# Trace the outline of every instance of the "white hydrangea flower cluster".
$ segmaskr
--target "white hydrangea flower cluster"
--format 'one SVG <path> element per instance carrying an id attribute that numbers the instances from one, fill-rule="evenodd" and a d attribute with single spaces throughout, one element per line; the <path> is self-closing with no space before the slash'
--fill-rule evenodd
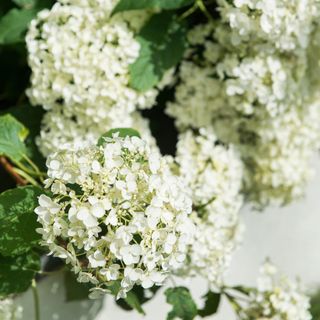
<path id="1" fill-rule="evenodd" d="M 213 65 L 210 61 L 205 65 L 199 65 L 189 61 L 183 62 L 180 68 L 180 77 L 181 81 L 176 90 L 175 101 L 168 103 L 167 113 L 175 118 L 177 126 L 182 129 L 188 127 L 199 128 L 212 125 L 218 118 L 243 117 L 254 115 L 274 118 L 284 113 L 293 106 L 302 104 L 308 93 L 308 80 L 305 76 L 307 65 L 305 56 L 286 59 L 274 53 L 262 52 L 241 57 L 233 53 L 222 53 L 223 57 Z"/>
<path id="2" fill-rule="evenodd" d="M 237 116 L 248 116 L 263 112 L 265 116 L 274 117 L 283 113 L 293 106 L 302 104 L 309 94 L 308 90 L 309 86 L 307 51 L 303 51 L 289 57 L 276 51 L 273 47 L 268 44 L 237 48 L 235 47 L 227 48 L 224 40 L 229 34 L 228 28 L 221 30 L 213 30 L 212 25 L 201 25 L 194 28 L 189 34 L 189 42 L 196 48 L 188 53 L 187 60 L 182 63 L 180 70 L 180 78 L 181 84 L 176 88 L 176 100 L 168 104 L 167 112 L 176 119 L 178 127 L 193 127 L 197 128 L 210 125 L 219 116 L 224 117 L 231 113 L 237 112 Z M 204 41 L 202 45 L 204 49 L 200 56 L 197 52 L 197 46 L 201 45 L 199 39 Z"/>
<path id="3" fill-rule="evenodd" d="M 244 320 L 254 319 L 263 320 L 312 320 L 311 314 L 308 311 L 310 307 L 309 298 L 304 293 L 299 282 L 290 280 L 286 277 L 280 276 L 276 267 L 268 261 L 261 267 L 261 275 L 258 279 L 258 286 L 257 291 L 251 294 L 250 299 L 251 301 L 247 309 L 245 309 L 246 318 Z"/>
<path id="4" fill-rule="evenodd" d="M 3 320 L 15 320 L 22 319 L 23 308 L 20 306 L 15 305 L 13 300 L 9 298 L 2 300 L 0 298 L 0 319 Z"/>
<path id="5" fill-rule="evenodd" d="M 261 207 L 269 204 L 271 200 L 275 203 L 287 203 L 300 198 L 304 195 L 305 187 L 310 179 L 313 175 L 314 171 L 310 163 L 316 152 L 320 147 L 320 99 L 313 104 L 303 106 L 299 108 L 293 108 L 281 116 L 270 119 L 268 117 L 260 119 L 258 123 L 250 121 L 242 123 L 243 136 L 254 134 L 249 144 L 240 144 L 239 148 L 243 156 L 243 160 L 247 166 L 246 175 L 246 189 L 248 192 L 248 198 Z"/>
<path id="6" fill-rule="evenodd" d="M 172 174 L 166 161 L 151 150 L 143 140 L 137 137 L 129 137 L 121 138 L 115 133 L 112 138 L 105 138 L 105 146 L 94 146 L 74 152 L 66 150 L 50 155 L 47 161 L 49 179 L 46 186 L 51 187 L 52 197 L 42 195 L 39 199 L 39 207 L 35 210 L 42 227 L 39 231 L 43 237 L 43 244 L 49 247 L 52 253 L 72 264 L 73 269 L 78 275 L 78 281 L 89 281 L 96 285 L 92 295 L 106 292 L 109 284 L 115 281 L 121 281 L 121 289 L 118 296 L 123 297 L 136 283 L 146 288 L 162 284 L 169 273 L 181 267 L 185 260 L 188 247 L 193 239 L 194 225 L 189 216 L 192 209 L 192 201 L 182 180 Z"/>
<path id="7" fill-rule="evenodd" d="M 268 111 L 268 116 L 275 117 L 283 113 L 294 104 L 298 104 L 303 100 L 308 82 L 304 81 L 307 65 L 305 56 L 293 57 L 289 59 L 278 54 L 266 51 L 261 51 L 252 55 L 248 54 L 244 57 L 240 57 L 236 55 L 232 54 L 227 55 L 217 66 L 217 73 L 219 77 L 224 83 L 224 91 L 227 96 L 227 101 L 228 105 L 245 115 L 250 115 L 259 112 L 261 108 L 263 112 Z"/>
<path id="8" fill-rule="evenodd" d="M 234 0 L 230 1 L 224 0 L 218 0 L 219 8 L 223 20 L 229 24 L 232 30 L 230 37 L 233 44 L 237 45 L 242 42 L 266 41 L 271 43 L 278 49 L 282 51 L 292 51 L 301 48 L 307 48 L 309 41 L 309 37 L 313 29 L 313 24 L 315 19 L 319 13 L 319 0 Z"/>
<path id="9" fill-rule="evenodd" d="M 303 195 L 305 186 L 310 176 L 309 162 L 319 146 L 320 129 L 319 125 L 320 121 L 318 87 L 310 75 L 311 63 L 307 50 L 301 49 L 290 55 L 282 53 L 273 45 L 267 42 L 242 44 L 236 47 L 229 43 L 231 30 L 226 26 L 214 29 L 211 24 L 195 27 L 189 34 L 189 41 L 192 46 L 180 68 L 180 82 L 176 89 L 175 100 L 167 105 L 167 113 L 175 118 L 176 124 L 179 129 L 211 127 L 224 143 L 233 143 L 239 150 L 246 165 L 246 185 L 249 196 L 260 207 L 270 202 L 285 203 Z"/>
<path id="10" fill-rule="evenodd" d="M 62 104 L 73 115 L 81 114 L 91 119 L 94 123 L 107 118 L 112 120 L 117 119 L 119 115 L 131 113 L 137 108 L 149 108 L 154 103 L 157 92 L 156 90 L 150 90 L 144 93 L 139 93 L 129 87 L 129 66 L 138 58 L 140 47 L 127 23 L 117 16 L 112 18 L 100 11 L 85 7 L 63 5 L 56 3 L 51 10 L 45 10 L 40 12 L 37 19 L 32 21 L 26 38 L 29 55 L 29 64 L 32 70 L 31 82 L 32 86 L 28 91 L 28 95 L 32 104 L 41 105 L 47 110 L 51 110 Z"/>
<path id="11" fill-rule="evenodd" d="M 158 87 L 143 93 L 136 91 L 129 86 L 129 66 L 139 57 L 140 45 L 134 38 L 134 34 L 144 23 L 151 13 L 144 11 L 137 11 L 111 16 L 111 12 L 118 1 L 113 0 L 95 1 L 61 1 L 55 4 L 51 10 L 44 10 L 39 13 L 37 18 L 31 22 L 26 39 L 29 56 L 29 64 L 32 70 L 31 87 L 26 91 L 33 105 L 42 105 L 48 112 L 44 119 L 38 143 L 44 156 L 68 144 L 75 147 L 92 143 L 101 135 L 110 129 L 115 127 L 134 126 L 137 122 L 141 124 L 144 120 L 136 113 L 137 109 L 150 108 L 155 102 L 158 90 L 172 81 L 172 72 L 168 72 Z M 150 135 L 149 130 L 144 123 L 142 127 L 146 130 L 147 141 Z"/>
<path id="12" fill-rule="evenodd" d="M 196 226 L 195 240 L 190 247 L 188 263 L 186 266 L 188 273 L 201 275 L 210 281 L 210 285 L 219 285 L 225 272 L 229 266 L 232 254 L 241 240 L 242 230 L 238 214 L 243 202 L 243 198 L 240 194 L 242 184 L 243 166 L 239 156 L 232 146 L 227 147 L 218 143 L 216 136 L 208 129 L 201 129 L 197 135 L 190 130 L 180 135 L 177 150 L 176 162 L 179 166 L 180 175 L 192 190 L 194 211 L 192 216 Z"/>
<path id="13" fill-rule="evenodd" d="M 103 12 L 109 17 L 116 6 L 119 2 L 119 0 L 57 0 L 62 4 L 70 5 L 75 6 L 86 8 L 90 8 L 98 11 Z M 134 10 L 132 11 L 128 11 L 122 12 L 117 14 L 117 19 L 120 19 L 124 21 L 129 25 L 131 30 L 136 32 L 140 30 L 141 28 L 150 17 L 153 11 L 151 10 Z"/>

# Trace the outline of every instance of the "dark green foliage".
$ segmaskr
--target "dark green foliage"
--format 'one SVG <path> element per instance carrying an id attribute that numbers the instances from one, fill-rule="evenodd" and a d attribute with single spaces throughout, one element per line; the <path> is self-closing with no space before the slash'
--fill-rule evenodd
<path id="1" fill-rule="evenodd" d="M 14 294 L 21 293 L 27 290 L 31 284 L 33 278 L 38 270 L 40 270 L 40 260 L 38 255 L 34 253 L 30 252 L 29 253 L 23 254 L 16 257 L 5 257 L 0 255 L 0 297 L 4 297 L 10 294 Z"/>
<path id="2" fill-rule="evenodd" d="M 12 160 L 18 162 L 23 159 L 23 156 L 27 154 L 27 150 L 24 141 L 28 134 L 28 130 L 18 121 L 13 117 L 8 114 L 0 117 L 0 154 L 8 157 Z"/>
<path id="3" fill-rule="evenodd" d="M 197 307 L 188 289 L 184 287 L 177 287 L 173 288 L 170 288 L 165 291 L 166 298 L 168 303 L 172 305 L 172 309 L 167 316 L 167 320 L 172 320 L 178 318 L 185 320 L 191 320 L 195 318 L 198 312 Z"/>
<path id="4" fill-rule="evenodd" d="M 120 0 L 118 4 L 115 8 L 113 12 L 114 13 L 116 13 L 130 10 L 145 9 L 166 9 L 164 10 L 177 9 L 183 7 L 184 7 L 193 3 L 193 0 Z"/>
<path id="5" fill-rule="evenodd" d="M 0 194 L 0 254 L 6 256 L 13 256 L 28 252 L 33 248 L 38 246 L 39 241 L 41 237 L 36 231 L 36 229 L 41 226 L 38 224 L 36 215 L 33 211 L 38 204 L 38 196 L 42 193 L 41 189 L 31 186 L 27 186 L 9 190 L 8 190 Z"/>
<path id="6" fill-rule="evenodd" d="M 152 299 L 160 288 L 159 286 L 154 286 L 148 290 L 152 293 L 149 297 L 149 295 L 146 295 L 146 290 L 140 286 L 135 285 L 131 292 L 135 294 L 140 304 L 141 305 L 142 305 Z M 133 310 L 133 307 L 128 304 L 125 299 L 120 299 L 115 302 L 121 307 L 121 308 L 128 311 Z"/>
<path id="7" fill-rule="evenodd" d="M 150 89 L 157 85 L 164 75 L 166 71 L 175 66 L 180 62 L 187 46 L 186 37 L 186 30 L 183 25 L 179 23 L 175 15 L 170 12 L 163 12 L 153 16 L 143 28 L 137 38 L 141 46 L 139 58 L 130 66 L 131 87 L 139 91 L 145 91 Z M 161 33 L 157 31 L 161 29 Z"/>
<path id="8" fill-rule="evenodd" d="M 67 302 L 75 301 L 80 300 L 84 300 L 88 299 L 89 291 L 90 287 L 91 288 L 90 284 L 85 283 L 81 283 L 77 281 L 76 276 L 73 272 L 67 271 L 64 274 L 64 281 L 66 296 L 65 298 Z"/>
<path id="9" fill-rule="evenodd" d="M 139 132 L 134 129 L 130 128 L 117 128 L 109 130 L 107 133 L 106 133 L 101 136 L 98 141 L 97 145 L 100 146 L 104 144 L 105 142 L 105 138 L 112 138 L 113 136 L 113 134 L 118 133 L 119 135 L 119 137 L 123 137 L 123 138 L 127 136 L 131 137 L 136 136 L 136 137 L 140 137 L 140 136 Z"/>
<path id="10" fill-rule="evenodd" d="M 311 298 L 311 307 L 310 311 L 312 315 L 312 319 L 315 320 L 320 320 L 320 290 L 314 294 Z"/>
<path id="11" fill-rule="evenodd" d="M 140 313 L 144 315 L 145 313 L 142 307 L 141 306 L 141 302 L 140 302 L 138 297 L 134 291 L 129 291 L 126 298 L 122 299 L 125 302 L 121 304 L 124 305 L 124 303 L 129 307 L 132 309 L 134 309 Z M 118 294 L 121 287 L 120 281 L 113 281 L 113 283 L 108 286 L 109 291 L 110 289 L 111 294 L 117 297 Z"/>
<path id="12" fill-rule="evenodd" d="M 218 310 L 221 298 L 221 294 L 210 291 L 208 291 L 208 293 L 204 296 L 205 300 L 205 305 L 203 309 L 199 310 L 198 311 L 198 315 L 202 317 L 206 317 L 215 314 Z"/>

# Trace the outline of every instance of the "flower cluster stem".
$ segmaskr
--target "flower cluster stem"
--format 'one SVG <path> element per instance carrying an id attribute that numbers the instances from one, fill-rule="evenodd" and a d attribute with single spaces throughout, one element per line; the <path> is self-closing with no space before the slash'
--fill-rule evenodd
<path id="1" fill-rule="evenodd" d="M 32 282 L 32 289 L 34 301 L 34 312 L 35 316 L 34 319 L 36 320 L 40 320 L 40 311 L 39 296 L 35 279 L 33 279 Z"/>

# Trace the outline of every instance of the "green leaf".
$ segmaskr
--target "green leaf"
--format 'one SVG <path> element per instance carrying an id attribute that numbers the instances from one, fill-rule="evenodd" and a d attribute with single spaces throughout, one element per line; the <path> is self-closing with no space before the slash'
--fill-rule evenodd
<path id="1" fill-rule="evenodd" d="M 205 300 L 205 305 L 203 309 L 199 310 L 198 311 L 198 315 L 202 317 L 206 317 L 214 314 L 217 312 L 220 302 L 221 298 L 221 294 L 210 291 L 204 296 Z"/>
<path id="2" fill-rule="evenodd" d="M 64 279 L 65 291 L 66 297 L 65 295 L 66 302 L 76 301 L 83 300 L 87 300 L 89 295 L 89 289 L 91 288 L 90 284 L 86 283 L 82 283 L 78 282 L 74 273 L 67 270 L 64 274 Z"/>
<path id="3" fill-rule="evenodd" d="M 41 236 L 36 232 L 36 228 L 40 227 L 37 221 L 36 215 L 33 211 L 38 204 L 38 198 L 42 193 L 41 189 L 31 186 L 25 186 L 3 192 L 0 196 L 0 254 L 6 256 L 18 255 L 27 252 L 32 248 L 38 245 Z"/>
<path id="4" fill-rule="evenodd" d="M 232 287 L 232 289 L 237 291 L 243 294 L 248 296 L 254 289 L 250 288 L 251 287 L 246 287 L 242 286 L 238 285 L 240 286 L 236 286 Z"/>
<path id="5" fill-rule="evenodd" d="M 18 121 L 13 117 L 8 114 L 0 117 L 0 155 L 4 155 L 8 157 L 14 161 L 20 161 L 27 152 L 26 145 L 25 147 L 24 141 L 28 134 L 28 130 Z"/>
<path id="6" fill-rule="evenodd" d="M 148 9 L 167 9 L 167 10 L 180 8 L 191 4 L 195 1 L 193 0 L 120 0 L 119 2 L 113 11 L 113 15 L 115 13 L 131 10 Z"/>
<path id="7" fill-rule="evenodd" d="M 319 320 L 320 318 L 320 290 L 317 292 L 312 296 L 310 301 L 311 307 L 310 311 L 312 316 L 312 319 L 317 320 Z"/>
<path id="8" fill-rule="evenodd" d="M 184 26 L 178 22 L 175 15 L 169 12 L 163 12 L 153 16 L 141 31 L 137 38 L 138 41 L 141 47 L 139 57 L 130 67 L 130 85 L 135 89 L 139 91 L 145 91 L 154 87 L 163 77 L 165 72 L 179 63 L 182 58 L 187 45 L 186 38 L 186 30 Z"/>
<path id="9" fill-rule="evenodd" d="M 178 318 L 185 320 L 191 320 L 195 318 L 197 314 L 197 307 L 191 296 L 191 295 L 188 289 L 184 287 L 177 287 L 173 288 L 168 288 L 165 292 L 167 302 L 173 306 L 173 309 L 169 313 L 166 320 L 170 320 Z"/>
<path id="10" fill-rule="evenodd" d="M 12 44 L 22 42 L 24 41 L 24 35 L 26 32 L 29 24 L 32 19 L 36 16 L 37 10 L 31 9 L 19 9 L 13 8 L 3 16 L 0 21 L 0 44 Z"/>
<path id="11" fill-rule="evenodd" d="M 14 3 L 23 8 L 30 8 L 34 7 L 37 1 L 35 0 L 12 0 Z"/>
<path id="12" fill-rule="evenodd" d="M 114 133 L 119 133 L 119 137 L 123 137 L 124 138 L 128 136 L 130 137 L 137 136 L 135 137 L 140 137 L 140 136 L 139 132 L 134 129 L 130 128 L 114 128 L 116 129 L 112 129 L 107 132 L 100 137 L 97 144 L 98 146 L 102 146 L 105 142 L 105 138 L 112 138 Z"/>
<path id="13" fill-rule="evenodd" d="M 4 297 L 8 295 L 13 294 L 21 293 L 27 290 L 31 284 L 31 282 L 34 277 L 36 272 L 40 270 L 40 260 L 38 255 L 33 253 L 28 253 L 15 257 L 5 257 L 0 255 L 0 297 Z"/>
<path id="14" fill-rule="evenodd" d="M 145 315 L 145 313 L 138 298 L 134 293 L 130 291 L 130 292 L 127 293 L 127 297 L 124 299 L 126 302 L 131 308 L 136 310 L 141 314 Z"/>
<path id="15" fill-rule="evenodd" d="M 49 9 L 54 5 L 56 1 L 54 0 L 37 0 L 35 6 L 37 10 L 48 9 Z"/>
<path id="16" fill-rule="evenodd" d="M 136 285 L 135 285 L 130 292 L 134 293 L 136 296 L 140 304 L 141 305 L 142 305 L 152 299 L 160 288 L 159 286 L 153 286 L 153 287 L 147 290 L 153 294 L 146 295 L 146 291 L 143 287 Z M 120 299 L 116 301 L 117 305 L 121 307 L 123 309 L 129 311 L 135 309 L 129 305 L 124 299 Z"/>
<path id="17" fill-rule="evenodd" d="M 137 296 L 133 291 L 129 291 L 127 294 L 127 297 L 123 299 L 118 299 L 125 301 L 125 303 L 133 309 L 137 310 L 139 313 L 145 315 L 145 313 Z M 117 296 L 121 287 L 120 281 L 113 281 L 112 284 L 109 284 L 108 288 L 114 296 Z"/>
<path id="18" fill-rule="evenodd" d="M 25 143 L 27 150 L 27 156 L 34 161 L 37 164 L 39 168 L 45 171 L 46 170 L 45 159 L 39 151 L 35 141 L 37 136 L 40 134 L 41 123 L 44 113 L 43 109 L 38 107 L 34 107 L 28 104 L 24 105 L 21 105 L 9 108 L 9 113 L 13 116 L 19 121 L 28 129 L 29 133 L 25 141 Z"/>

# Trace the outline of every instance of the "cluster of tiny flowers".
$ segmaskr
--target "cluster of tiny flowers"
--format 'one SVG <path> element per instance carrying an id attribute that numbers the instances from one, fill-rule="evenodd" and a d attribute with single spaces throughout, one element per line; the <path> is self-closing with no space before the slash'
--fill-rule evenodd
<path id="1" fill-rule="evenodd" d="M 188 273 L 200 275 L 208 279 L 211 285 L 219 285 L 229 265 L 232 254 L 241 239 L 242 227 L 239 221 L 239 211 L 242 205 L 242 197 L 240 193 L 242 184 L 243 166 L 239 156 L 232 146 L 227 147 L 218 143 L 216 136 L 209 130 L 201 129 L 197 135 L 190 130 L 180 135 L 177 150 L 176 162 L 179 166 L 180 175 L 192 190 L 193 210 L 192 217 L 196 226 L 195 240 L 190 247 L 188 264 L 184 267 L 188 268 Z"/>
<path id="2" fill-rule="evenodd" d="M 9 298 L 2 300 L 0 298 L 0 319 L 3 320 L 15 320 L 22 319 L 23 308 L 20 306 L 15 305 L 13 300 Z"/>
<path id="3" fill-rule="evenodd" d="M 40 151 L 46 157 L 58 150 L 77 150 L 95 144 L 99 137 L 109 130 L 113 128 L 125 127 L 134 129 L 138 131 L 143 139 L 156 151 L 158 148 L 155 139 L 150 131 L 148 119 L 143 118 L 137 111 L 127 116 L 124 115 L 111 123 L 108 121 L 101 121 L 93 126 L 91 122 L 87 117 L 78 116 L 69 117 L 65 115 L 63 107 L 45 114 L 42 120 L 42 127 L 40 134 L 36 141 Z"/>
<path id="4" fill-rule="evenodd" d="M 112 18 L 99 10 L 79 6 L 63 5 L 56 3 L 51 10 L 45 10 L 39 13 L 37 18 L 31 22 L 26 39 L 29 55 L 29 64 L 32 70 L 31 82 L 32 86 L 27 92 L 32 104 L 41 105 L 47 110 L 52 110 L 61 105 L 75 115 L 81 114 L 97 122 L 106 118 L 113 120 L 118 118 L 120 114 L 128 114 L 137 108 L 147 108 L 153 105 L 157 92 L 156 90 L 150 90 L 144 93 L 140 93 L 129 87 L 129 67 L 139 56 L 140 47 L 126 21 L 116 16 Z"/>
<path id="5" fill-rule="evenodd" d="M 48 157 L 47 162 L 49 178 L 47 184 L 53 195 L 49 197 L 43 194 L 39 199 L 39 207 L 35 210 L 42 227 L 39 231 L 43 237 L 43 244 L 49 247 L 52 253 L 70 263 L 80 282 L 90 281 L 97 287 L 91 291 L 91 297 L 107 292 L 109 283 L 120 281 L 122 287 L 117 297 L 122 297 L 136 284 L 146 288 L 162 284 L 169 273 L 181 267 L 186 259 L 186 254 L 194 233 L 194 225 L 189 216 L 192 209 L 192 201 L 182 180 L 172 174 L 166 160 L 150 150 L 143 140 L 137 137 L 121 138 L 115 133 L 112 138 L 105 138 L 104 146 L 94 146 L 76 151 L 61 151 Z"/>
<path id="6" fill-rule="evenodd" d="M 168 102 L 167 113 L 175 119 L 177 127 L 183 131 L 189 128 L 211 127 L 222 142 L 234 144 L 239 151 L 246 165 L 245 186 L 250 199 L 260 207 L 270 202 L 277 203 L 284 203 L 302 196 L 310 175 L 310 160 L 319 146 L 320 120 L 318 86 L 310 74 L 310 70 L 317 66 L 319 60 L 311 61 L 308 49 L 301 48 L 289 56 L 281 52 L 271 42 L 248 42 L 235 47 L 230 41 L 232 29 L 221 23 L 218 29 L 209 24 L 196 26 L 189 34 L 191 49 L 187 52 L 186 57 L 179 70 L 180 82 L 176 89 L 174 102 Z"/>
<path id="7" fill-rule="evenodd" d="M 269 45 L 254 45 L 240 49 L 234 48 L 226 49 L 225 44 L 219 43 L 228 35 L 228 31 L 214 30 L 207 25 L 197 27 L 189 33 L 189 42 L 196 47 L 182 64 L 180 70 L 180 76 L 181 84 L 176 88 L 176 100 L 168 104 L 167 113 L 176 118 L 178 127 L 185 127 L 189 126 L 196 127 L 208 126 L 217 118 L 217 114 L 224 117 L 235 111 L 238 116 L 249 116 L 267 112 L 268 117 L 275 117 L 296 105 L 301 104 L 308 95 L 307 62 L 307 51 L 288 57 L 276 51 Z M 204 49 L 200 57 L 196 50 L 199 38 L 205 38 L 203 45 Z"/>
<path id="8" fill-rule="evenodd" d="M 261 119 L 257 122 L 247 121 L 242 121 L 242 129 L 244 134 L 253 135 L 248 143 L 239 145 L 244 161 L 247 166 L 245 177 L 246 190 L 248 191 L 248 198 L 263 207 L 267 205 L 272 201 L 274 203 L 288 203 L 303 196 L 305 191 L 305 187 L 310 179 L 313 175 L 314 171 L 310 163 L 316 152 L 320 146 L 320 99 L 314 103 L 298 108 L 294 108 L 278 117 Z"/>
<path id="9" fill-rule="evenodd" d="M 250 302 L 248 306 L 244 311 L 245 315 L 244 320 L 254 319 L 263 320 L 312 320 L 311 314 L 308 311 L 310 307 L 309 298 L 304 294 L 298 281 L 291 281 L 286 277 L 278 275 L 278 271 L 272 263 L 266 262 L 261 269 L 261 275 L 258 279 L 258 287 L 256 291 L 250 295 Z"/>
<path id="10" fill-rule="evenodd" d="M 306 48 L 309 42 L 309 37 L 313 29 L 313 24 L 315 19 L 318 15 L 319 7 L 319 0 L 234 0 L 230 1 L 224 0 L 218 0 L 219 7 L 218 8 L 221 14 L 223 20 L 229 24 L 232 30 L 230 37 L 235 46 L 242 42 L 265 41 L 272 43 L 278 49 L 282 51 L 291 51 L 301 47 Z"/>
<path id="11" fill-rule="evenodd" d="M 61 4 L 65 4 L 75 6 L 86 8 L 90 8 L 98 11 L 103 12 L 109 16 L 111 15 L 116 6 L 120 1 L 118 0 L 58 0 Z M 117 18 L 123 20 L 129 25 L 131 30 L 136 32 L 140 30 L 145 23 L 150 17 L 154 11 L 148 10 L 134 10 L 132 11 L 128 11 L 117 13 Z"/>
<path id="12" fill-rule="evenodd" d="M 95 1 L 80 1 L 61 1 L 55 4 L 51 10 L 41 11 L 36 19 L 31 22 L 26 39 L 29 56 L 29 64 L 32 71 L 31 86 L 27 91 L 30 100 L 33 105 L 41 105 L 48 112 L 44 118 L 38 144 L 44 156 L 67 145 L 74 147 L 90 144 L 111 128 L 120 127 L 130 127 L 135 125 L 138 115 L 133 113 L 138 109 L 150 108 L 154 104 L 158 91 L 172 81 L 172 71 L 167 72 L 158 87 L 143 93 L 136 91 L 129 86 L 129 66 L 139 57 L 140 45 L 135 39 L 135 34 L 150 16 L 150 12 L 142 11 L 137 11 L 111 16 L 111 12 L 118 1 L 113 0 Z"/>

